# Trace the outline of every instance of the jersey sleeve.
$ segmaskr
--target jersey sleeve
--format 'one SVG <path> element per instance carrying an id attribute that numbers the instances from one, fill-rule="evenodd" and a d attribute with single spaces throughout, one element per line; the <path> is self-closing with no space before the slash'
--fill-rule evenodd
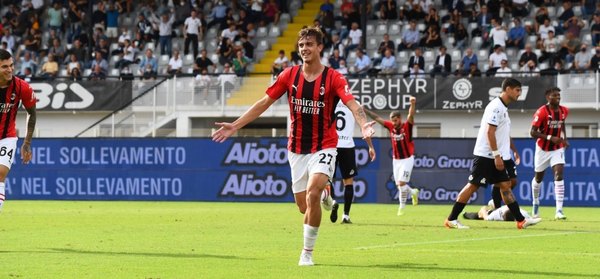
<path id="1" fill-rule="evenodd" d="M 485 120 L 489 125 L 492 125 L 498 127 L 502 119 L 503 114 L 502 110 L 498 108 L 494 108 L 487 116 Z"/>
<path id="2" fill-rule="evenodd" d="M 282 71 L 277 77 L 274 83 L 269 86 L 266 91 L 266 94 L 273 99 L 278 99 L 289 90 L 289 84 L 293 82 L 291 74 L 293 67 L 288 67 Z"/>
<path id="3" fill-rule="evenodd" d="M 392 130 L 394 127 L 392 122 L 390 121 L 384 121 L 383 125 L 389 130 Z"/>
<path id="4" fill-rule="evenodd" d="M 546 117 L 546 112 L 543 108 L 539 108 L 534 115 L 533 120 L 531 126 L 536 127 L 540 127 Z"/>
<path id="5" fill-rule="evenodd" d="M 34 93 L 32 88 L 27 82 L 23 81 L 21 81 L 20 87 L 20 91 L 21 99 L 22 103 L 25 108 L 29 108 L 34 107 L 37 101 L 37 100 Z"/>
<path id="6" fill-rule="evenodd" d="M 333 71 L 332 78 L 333 79 L 331 84 L 333 92 L 339 97 L 344 104 L 345 104 L 352 99 L 355 97 L 351 94 L 346 78 L 338 72 L 332 69 L 331 70 Z"/>

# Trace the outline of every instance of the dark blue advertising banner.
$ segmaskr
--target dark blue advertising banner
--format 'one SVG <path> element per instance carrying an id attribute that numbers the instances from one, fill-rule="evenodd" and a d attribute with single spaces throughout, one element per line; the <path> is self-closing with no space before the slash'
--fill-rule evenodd
<path id="1" fill-rule="evenodd" d="M 52 200 L 131 200 L 293 202 L 286 146 L 287 140 L 282 138 L 260 139 L 249 138 L 230 140 L 219 144 L 204 139 L 35 139 L 33 143 L 34 160 L 28 165 L 24 165 L 17 159 L 6 182 L 7 199 Z M 415 139 L 415 163 L 410 185 L 421 189 L 420 198 L 423 204 L 451 204 L 467 180 L 472 157 L 473 139 Z M 566 153 L 565 180 L 565 205 L 570 206 L 600 206 L 600 160 L 598 156 L 600 145 L 597 140 L 581 140 L 573 139 Z M 359 173 L 355 180 L 355 201 L 365 203 L 396 203 L 398 192 L 392 179 L 391 145 L 388 139 L 375 139 L 374 144 L 378 154 L 376 162 L 369 162 L 367 149 L 364 141 L 356 139 Z M 514 192 L 520 203 L 526 205 L 531 203 L 531 181 L 533 174 L 534 141 L 530 139 L 516 139 L 515 143 L 521 152 L 522 161 L 518 168 L 519 183 Z M 548 170 L 542 188 L 541 205 L 554 205 L 554 194 L 552 172 Z M 490 187 L 478 191 L 471 199 L 471 203 L 484 204 L 490 197 Z M 337 178 L 333 189 L 336 197 L 343 197 L 343 186 Z"/>

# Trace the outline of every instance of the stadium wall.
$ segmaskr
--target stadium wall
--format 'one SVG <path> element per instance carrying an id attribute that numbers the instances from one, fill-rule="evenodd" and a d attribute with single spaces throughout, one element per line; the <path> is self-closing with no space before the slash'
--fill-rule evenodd
<path id="1" fill-rule="evenodd" d="M 6 181 L 8 199 L 48 200 L 133 200 L 263 202 L 293 202 L 290 186 L 290 177 L 285 138 L 238 138 L 219 145 L 206 138 L 164 139 L 122 139 L 35 139 L 33 146 L 34 160 L 28 165 L 22 165 L 18 152 L 11 172 Z M 471 162 L 474 139 L 426 139 L 416 138 L 415 143 L 416 148 L 415 165 L 410 186 L 421 188 L 420 198 L 423 204 L 447 204 L 453 201 L 466 182 Z M 565 202 L 566 206 L 600 206 L 600 139 L 570 139 L 571 146 L 566 153 L 567 164 L 565 171 L 566 191 Z M 368 152 L 363 140 L 357 139 L 357 162 L 359 166 L 359 175 L 355 178 L 356 201 L 363 203 L 394 203 L 397 198 L 397 191 L 392 180 L 391 147 L 388 139 L 380 138 L 373 141 L 379 155 L 375 162 L 368 162 Z M 530 184 L 533 174 L 534 141 L 530 139 L 516 139 L 515 143 L 520 151 L 523 161 L 518 167 L 519 184 L 514 190 L 520 204 L 530 204 Z M 554 205 L 552 173 L 547 170 L 541 197 L 542 205 Z M 483 204 L 490 198 L 489 188 L 478 192 L 472 198 L 472 203 Z M 343 187 L 338 180 L 334 187 L 336 197 L 343 197 Z"/>

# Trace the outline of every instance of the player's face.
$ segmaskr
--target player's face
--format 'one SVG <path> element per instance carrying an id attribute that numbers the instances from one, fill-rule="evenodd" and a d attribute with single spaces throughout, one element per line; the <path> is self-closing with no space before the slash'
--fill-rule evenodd
<path id="1" fill-rule="evenodd" d="M 550 105 L 558 106 L 560 103 L 561 97 L 560 92 L 557 92 L 555 91 L 547 95 L 547 100 Z"/>
<path id="2" fill-rule="evenodd" d="M 394 126 L 394 127 L 399 128 L 400 128 L 402 124 L 402 120 L 401 117 L 397 116 L 395 116 L 390 119 Z"/>
<path id="3" fill-rule="evenodd" d="M 14 71 L 14 65 L 13 58 L 8 58 L 10 59 L 0 60 L 0 85 L 10 80 L 12 80 L 12 76 Z"/>
<path id="4" fill-rule="evenodd" d="M 308 63 L 316 61 L 320 61 L 319 57 L 321 52 L 323 48 L 323 44 L 318 44 L 314 36 L 306 36 L 301 38 L 298 42 L 298 46 L 299 52 L 304 63 Z"/>
<path id="5" fill-rule="evenodd" d="M 522 92 L 522 88 L 520 87 L 510 88 L 512 87 L 507 87 L 507 90 L 506 90 L 511 101 L 511 102 L 515 102 L 518 99 Z"/>

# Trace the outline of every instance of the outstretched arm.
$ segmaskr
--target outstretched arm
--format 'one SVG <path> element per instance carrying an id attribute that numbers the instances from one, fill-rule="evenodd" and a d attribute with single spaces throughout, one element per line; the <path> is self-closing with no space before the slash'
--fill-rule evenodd
<path id="1" fill-rule="evenodd" d="M 223 142 L 237 131 L 260 116 L 263 112 L 271 106 L 276 100 L 271 98 L 267 95 L 256 102 L 241 116 L 232 123 L 222 122 L 218 122 L 214 124 L 221 127 L 213 134 L 213 141 L 220 143 Z"/>
<path id="2" fill-rule="evenodd" d="M 365 112 L 366 110 L 353 99 L 345 104 L 352 112 L 355 119 L 361 128 L 361 130 L 363 137 L 367 143 L 369 147 L 369 154 L 371 161 L 375 161 L 376 154 L 372 142 L 371 138 L 374 133 L 373 126 L 375 122 L 368 122 Z"/>
<path id="3" fill-rule="evenodd" d="M 416 109 L 415 110 L 416 98 L 413 96 L 411 96 L 410 99 L 410 106 L 407 118 L 407 120 L 410 124 L 414 124 L 414 117 Z"/>
<path id="4" fill-rule="evenodd" d="M 385 120 L 375 113 L 363 107 L 365 113 L 374 120 L 378 123 L 382 125 L 384 125 Z"/>

